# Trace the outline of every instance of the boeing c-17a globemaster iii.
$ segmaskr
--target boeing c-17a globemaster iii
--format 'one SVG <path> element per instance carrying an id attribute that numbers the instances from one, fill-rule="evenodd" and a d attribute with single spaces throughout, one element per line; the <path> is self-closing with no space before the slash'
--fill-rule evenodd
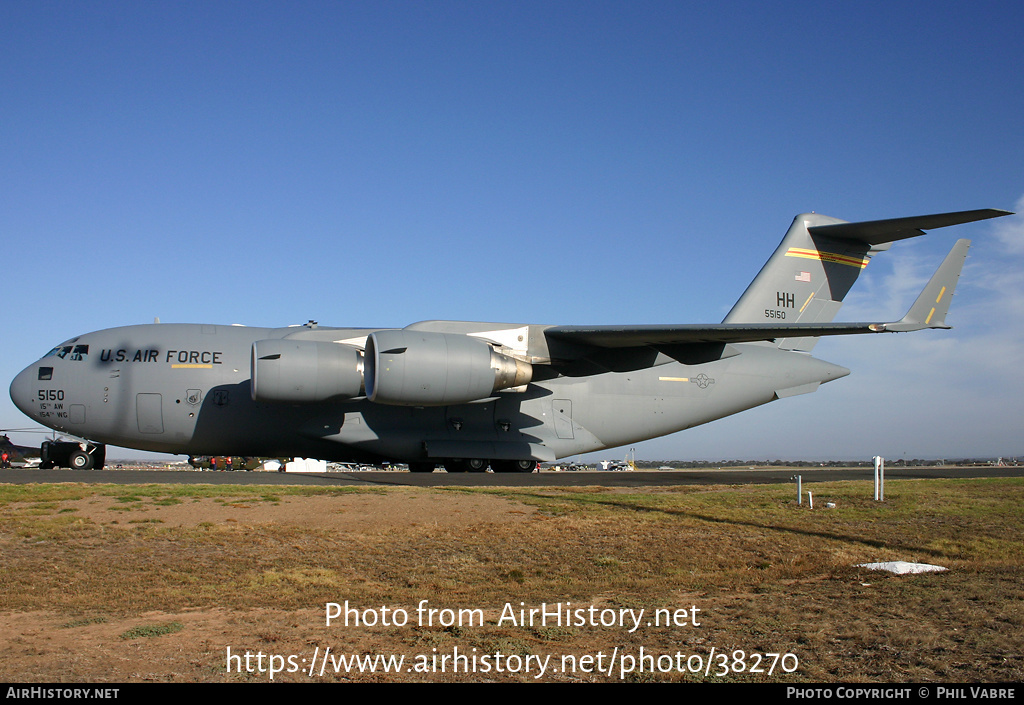
<path id="1" fill-rule="evenodd" d="M 415 473 L 435 470 L 531 472 L 538 463 L 667 435 L 775 400 L 815 391 L 819 385 L 847 375 L 850 371 L 807 354 L 821 336 L 941 329 L 970 243 L 959 239 L 904 318 L 894 322 L 834 323 L 833 319 L 849 289 L 872 258 L 899 240 L 922 235 L 925 230 L 1008 215 L 1007 211 L 988 209 L 855 223 L 811 213 L 797 216 L 781 243 L 721 324 L 590 326 L 424 321 L 399 329 L 327 328 L 311 322 L 301 327 L 269 328 L 190 324 L 151 324 L 101 330 L 69 339 L 20 373 L 10 386 L 11 398 L 24 413 L 45 426 L 87 441 L 69 462 L 79 469 L 101 466 L 106 444 L 175 454 L 301 457 L 368 463 L 403 462 Z"/>

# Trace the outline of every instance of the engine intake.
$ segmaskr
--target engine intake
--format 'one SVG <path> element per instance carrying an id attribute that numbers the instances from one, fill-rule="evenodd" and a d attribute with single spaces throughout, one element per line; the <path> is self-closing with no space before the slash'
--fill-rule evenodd
<path id="1" fill-rule="evenodd" d="M 366 394 L 371 401 L 388 405 L 431 406 L 465 403 L 490 397 L 497 391 L 525 385 L 532 381 L 532 364 L 496 352 L 488 343 L 465 335 L 403 330 L 379 331 L 372 334 L 367 339 L 365 357 Z"/>
<path id="2" fill-rule="evenodd" d="M 335 343 L 285 339 L 269 339 L 253 342 L 251 354 L 251 395 L 253 400 L 259 402 L 311 403 L 323 401 L 333 397 L 351 398 L 363 395 L 363 356 L 359 350 L 351 346 Z"/>

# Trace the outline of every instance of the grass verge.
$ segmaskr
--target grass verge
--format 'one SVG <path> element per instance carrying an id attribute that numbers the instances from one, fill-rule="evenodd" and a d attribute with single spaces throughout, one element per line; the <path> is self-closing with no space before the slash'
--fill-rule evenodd
<path id="1" fill-rule="evenodd" d="M 87 629 L 110 629 L 109 620 L 136 619 L 141 614 L 228 611 L 235 616 L 259 614 L 257 627 L 238 625 L 236 630 L 280 651 L 343 639 L 350 649 L 422 650 L 459 648 L 532 654 L 648 649 L 648 653 L 778 653 L 797 654 L 801 668 L 770 679 L 792 681 L 1018 681 L 1024 679 L 1024 482 L 1012 479 L 889 481 L 885 504 L 873 503 L 866 483 L 815 483 L 815 510 L 797 504 L 792 486 L 694 487 L 640 491 L 546 488 L 360 490 L 328 488 L 176 486 L 0 486 L 0 613 L 46 612 Z M 487 627 L 430 623 L 394 630 L 332 631 L 300 614 L 322 612 L 327 602 L 345 602 L 375 609 L 384 605 L 414 612 L 424 599 L 435 610 L 473 608 L 487 614 Z M 698 609 L 700 625 L 647 626 L 634 630 L 566 624 L 494 624 L 506 604 L 517 610 L 558 603 L 600 610 Z M 385 516 L 413 494 L 437 503 L 440 512 L 459 512 L 459 500 L 482 494 L 531 511 L 526 521 L 477 520 L 445 525 L 397 525 Z M 381 502 L 381 518 L 342 532 L 329 530 L 302 510 L 305 499 L 326 497 L 346 512 L 352 499 L 370 495 Z M 203 503 L 249 508 L 285 502 L 294 510 L 294 521 L 263 526 L 203 520 Z M 948 572 L 897 577 L 856 568 L 856 563 L 902 560 L 944 565 Z M 116 501 L 119 519 L 104 524 L 67 509 L 101 497 Z M 146 511 L 172 512 L 198 506 L 194 522 L 167 527 Z M 638 680 L 696 680 L 692 673 L 629 674 Z M 763 680 L 769 676 L 733 671 L 728 680 Z M 165 639 L 192 639 L 188 625 Z M 179 664 L 173 673 L 187 681 L 189 669 Z M 576 679 L 601 680 L 592 672 Z"/>

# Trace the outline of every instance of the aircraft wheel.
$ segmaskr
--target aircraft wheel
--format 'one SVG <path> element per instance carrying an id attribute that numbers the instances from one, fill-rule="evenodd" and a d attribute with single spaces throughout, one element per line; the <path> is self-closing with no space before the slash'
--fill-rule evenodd
<path id="1" fill-rule="evenodd" d="M 435 468 L 435 464 L 431 463 L 413 463 L 409 463 L 409 468 L 410 472 L 417 473 L 429 473 L 433 472 Z"/>
<path id="2" fill-rule="evenodd" d="M 93 460 L 91 456 L 83 451 L 74 451 L 69 458 L 69 464 L 72 470 L 90 470 L 93 466 Z"/>
<path id="3" fill-rule="evenodd" d="M 515 469 L 516 472 L 525 473 L 533 473 L 537 468 L 537 461 L 530 459 L 532 460 L 522 460 L 514 461 Z"/>
<path id="4" fill-rule="evenodd" d="M 532 473 L 536 467 L 536 461 L 532 460 L 506 460 L 502 461 L 496 461 L 492 462 L 492 467 L 495 472 L 504 473 L 516 472 L 517 473 Z"/>
<path id="5" fill-rule="evenodd" d="M 470 472 L 485 472 L 488 466 L 488 461 L 484 459 L 473 458 L 463 461 Z"/>
<path id="6" fill-rule="evenodd" d="M 464 460 L 451 460 L 444 463 L 445 470 L 449 473 L 460 473 L 467 472 L 467 466 Z"/>

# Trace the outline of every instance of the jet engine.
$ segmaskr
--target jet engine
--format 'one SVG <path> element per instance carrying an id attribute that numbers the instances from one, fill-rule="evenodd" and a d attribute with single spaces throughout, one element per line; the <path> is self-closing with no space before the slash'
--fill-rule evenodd
<path id="1" fill-rule="evenodd" d="M 251 395 L 253 400 L 259 402 L 311 403 L 323 401 L 332 397 L 351 398 L 363 395 L 363 356 L 359 350 L 350 346 L 336 343 L 286 339 L 268 339 L 253 342 L 251 353 Z"/>
<path id="2" fill-rule="evenodd" d="M 416 331 L 404 329 L 379 331 L 368 336 L 365 352 L 366 394 L 371 401 L 382 404 L 412 406 L 434 406 L 465 403 L 490 397 L 496 391 L 525 385 L 531 381 L 533 372 L 531 364 L 497 352 L 486 342 L 466 335 Z"/>

